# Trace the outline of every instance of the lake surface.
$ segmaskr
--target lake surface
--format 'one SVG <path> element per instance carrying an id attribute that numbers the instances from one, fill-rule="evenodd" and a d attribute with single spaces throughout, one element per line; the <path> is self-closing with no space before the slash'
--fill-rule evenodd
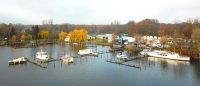
<path id="1" fill-rule="evenodd" d="M 24 56 L 28 57 L 29 59 L 33 60 L 36 52 L 41 50 L 48 51 L 52 58 L 57 58 L 64 54 L 64 50 L 68 54 L 74 55 L 78 51 L 73 48 L 69 46 L 51 45 L 42 46 L 35 48 L 25 48 L 15 49 L 8 47 L 0 47 L 0 85 L 3 86 L 200 86 L 200 63 L 195 63 L 176 61 L 171 60 L 161 59 L 150 57 L 131 61 L 130 63 L 138 64 L 142 65 L 140 69 L 106 62 L 106 59 L 111 57 L 115 58 L 116 53 L 107 53 L 101 54 L 97 57 L 90 56 L 78 58 L 74 58 L 75 62 L 71 64 L 67 64 L 60 61 L 51 62 L 47 64 L 42 64 L 48 67 L 46 68 L 42 68 L 38 66 L 34 65 L 30 63 L 19 65 L 9 66 L 7 61 L 12 59 L 13 57 Z M 93 47 L 93 50 L 98 51 L 105 51 L 109 49 L 109 47 L 96 46 L 97 48 Z"/>

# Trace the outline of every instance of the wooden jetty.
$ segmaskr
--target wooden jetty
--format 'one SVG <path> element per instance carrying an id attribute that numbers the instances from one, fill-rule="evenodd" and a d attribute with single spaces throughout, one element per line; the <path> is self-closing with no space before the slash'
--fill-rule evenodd
<path id="1" fill-rule="evenodd" d="M 112 48 L 114 49 L 109 49 L 110 52 L 122 51 L 124 49 L 120 48 Z"/>
<path id="2" fill-rule="evenodd" d="M 105 60 L 108 62 L 118 64 L 127 66 L 137 68 L 141 68 L 139 64 L 134 64 L 126 63 L 123 61 L 117 61 L 109 60 Z"/>
<path id="3" fill-rule="evenodd" d="M 27 59 L 27 62 L 31 63 L 42 68 L 46 68 L 48 67 L 41 64 L 43 64 L 55 61 L 60 61 L 61 59 L 62 58 L 55 59 L 51 58 L 50 60 L 37 62 L 38 61 L 33 61 L 29 59 Z"/>
<path id="4" fill-rule="evenodd" d="M 42 68 L 47 68 L 47 66 L 44 66 L 35 61 L 27 60 L 28 62 L 33 64 Z"/>

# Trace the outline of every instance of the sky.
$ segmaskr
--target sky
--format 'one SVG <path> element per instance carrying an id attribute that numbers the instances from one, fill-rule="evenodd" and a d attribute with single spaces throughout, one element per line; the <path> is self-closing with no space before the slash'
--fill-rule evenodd
<path id="1" fill-rule="evenodd" d="M 42 20 L 44 20 L 53 19 L 53 23 L 56 24 L 70 23 L 73 24 L 109 24 L 113 21 L 117 20 L 118 21 L 122 24 L 124 24 L 131 20 L 133 20 L 137 22 L 147 18 L 151 19 L 155 19 L 159 20 L 159 22 L 167 23 L 171 23 L 182 21 L 180 22 L 185 21 L 188 19 L 200 18 L 200 0 L 0 0 L 0 23 L 10 23 L 33 24 L 42 24 Z"/>

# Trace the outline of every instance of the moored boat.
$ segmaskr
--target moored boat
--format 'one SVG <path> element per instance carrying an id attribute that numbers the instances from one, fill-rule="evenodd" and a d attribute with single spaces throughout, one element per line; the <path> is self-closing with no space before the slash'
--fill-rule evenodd
<path id="1" fill-rule="evenodd" d="M 167 59 L 177 60 L 184 61 L 189 61 L 190 59 L 190 57 L 185 56 L 181 56 L 177 53 L 164 51 L 158 50 L 152 50 L 154 51 L 150 51 L 146 54 L 148 54 L 148 56 L 157 57 Z"/>
<path id="2" fill-rule="evenodd" d="M 73 57 L 66 55 L 62 57 L 62 59 L 64 62 L 73 63 L 74 61 Z"/>
<path id="3" fill-rule="evenodd" d="M 19 57 L 11 60 L 7 62 L 10 64 L 9 65 L 22 64 L 27 62 L 27 58 L 22 56 L 23 57 Z"/>
<path id="4" fill-rule="evenodd" d="M 36 55 L 36 59 L 37 59 L 41 60 L 46 61 L 50 59 L 50 56 L 46 53 L 48 52 L 45 52 L 41 50 L 42 51 L 37 52 Z"/>
<path id="5" fill-rule="evenodd" d="M 92 51 L 92 49 L 81 49 L 83 50 L 79 50 L 78 55 L 98 55 L 98 53 Z"/>

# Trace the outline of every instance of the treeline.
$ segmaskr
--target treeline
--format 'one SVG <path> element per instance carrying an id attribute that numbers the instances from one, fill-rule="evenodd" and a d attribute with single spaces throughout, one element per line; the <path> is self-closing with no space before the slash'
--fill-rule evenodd
<path id="1" fill-rule="evenodd" d="M 199 28 L 200 26 L 200 19 L 189 19 L 185 22 L 176 23 L 172 24 L 168 23 L 170 24 L 164 23 L 159 23 L 159 21 L 154 19 L 147 19 L 143 20 L 139 22 L 129 21 L 126 26 L 127 26 L 126 29 L 127 33 L 128 33 L 132 36 L 134 36 L 136 34 L 144 35 L 155 36 L 159 36 L 168 35 L 170 37 L 181 38 L 185 38 L 190 39 L 192 35 L 192 29 L 197 28 Z"/>
<path id="2" fill-rule="evenodd" d="M 12 24 L 0 24 L 0 34 L 1 38 L 3 37 L 7 37 L 9 40 L 14 34 L 18 40 L 23 35 L 28 36 L 32 35 L 32 39 L 36 39 L 43 38 L 36 34 L 40 33 L 38 32 L 45 30 L 45 31 L 49 31 L 50 36 L 49 39 L 53 39 L 58 38 L 58 34 L 62 31 L 67 32 L 69 32 L 78 28 L 85 28 L 89 34 L 97 34 L 114 33 L 118 33 L 116 34 L 123 33 L 127 33 L 131 36 L 134 36 L 135 34 L 144 35 L 158 36 L 165 35 L 172 37 L 177 37 L 186 38 L 190 39 L 192 35 L 192 29 L 198 27 L 200 27 L 199 19 L 189 20 L 185 22 L 171 24 L 161 23 L 158 20 L 154 19 L 145 19 L 139 22 L 130 21 L 126 24 L 121 24 L 117 21 L 112 22 L 111 24 L 105 25 L 85 25 L 65 24 L 59 24 L 61 25 L 53 24 L 36 25 L 32 25 Z"/>

